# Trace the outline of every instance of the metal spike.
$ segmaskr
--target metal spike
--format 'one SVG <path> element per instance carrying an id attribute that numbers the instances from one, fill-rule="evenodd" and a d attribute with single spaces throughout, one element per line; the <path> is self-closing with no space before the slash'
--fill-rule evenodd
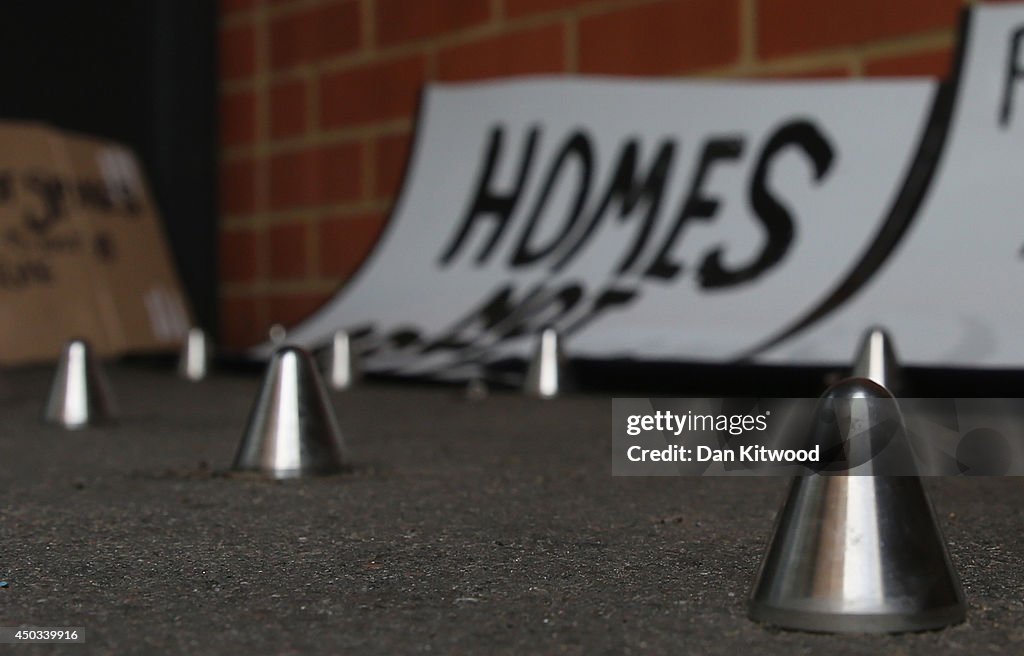
<path id="1" fill-rule="evenodd" d="M 112 421 L 117 413 L 109 385 L 87 342 L 81 339 L 73 339 L 66 343 L 60 356 L 44 411 L 44 421 L 72 430 L 79 429 Z"/>
<path id="2" fill-rule="evenodd" d="M 566 365 L 566 359 L 561 347 L 561 338 L 557 330 L 550 328 L 545 328 L 539 334 L 536 347 L 526 375 L 524 390 L 527 395 L 545 399 L 555 398 L 571 386 Z"/>
<path id="3" fill-rule="evenodd" d="M 276 347 L 284 344 L 287 337 L 287 330 L 281 323 L 274 323 L 268 330 L 268 338 Z"/>
<path id="4" fill-rule="evenodd" d="M 204 330 L 194 326 L 189 331 L 180 353 L 178 365 L 178 372 L 181 377 L 191 381 L 199 381 L 205 378 L 209 371 L 211 348 L 210 342 Z"/>
<path id="5" fill-rule="evenodd" d="M 482 378 L 478 377 L 473 377 L 467 383 L 463 395 L 466 400 L 476 402 L 485 400 L 489 395 L 489 388 L 486 381 Z"/>
<path id="6" fill-rule="evenodd" d="M 312 474 L 327 474 L 340 471 L 343 466 L 343 441 L 323 381 L 310 356 L 305 350 L 295 346 L 283 346 L 273 354 L 234 461 L 233 470 L 259 471 L 275 478 L 291 478 Z"/>
<path id="7" fill-rule="evenodd" d="M 890 390 L 894 395 L 899 396 L 906 392 L 901 368 L 896 357 L 892 337 L 882 328 L 877 326 L 868 329 L 863 336 L 857 352 L 850 376 L 867 378 Z"/>
<path id="8" fill-rule="evenodd" d="M 326 352 L 325 374 L 327 382 L 331 389 L 338 390 L 347 390 L 354 386 L 361 376 L 361 370 L 349 335 L 346 331 L 340 330 L 334 334 L 331 344 Z"/>
<path id="9" fill-rule="evenodd" d="M 966 612 L 964 597 L 925 490 L 918 476 L 817 475 L 794 478 L 754 585 L 749 602 L 749 616 L 754 620 L 784 628 L 820 632 L 892 633 L 936 629 L 964 621 Z M 850 443 L 856 457 L 876 452 L 884 444 L 907 440 L 896 400 L 882 387 L 864 378 L 844 380 L 830 388 L 818 403 L 811 443 L 831 442 L 838 423 L 845 423 L 851 435 L 863 435 Z"/>

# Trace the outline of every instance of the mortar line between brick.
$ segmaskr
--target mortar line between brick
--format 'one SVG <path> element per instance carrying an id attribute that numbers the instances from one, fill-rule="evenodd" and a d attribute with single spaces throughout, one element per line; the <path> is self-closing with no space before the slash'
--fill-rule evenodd
<path id="1" fill-rule="evenodd" d="M 579 70 L 579 28 L 577 20 L 573 17 L 567 17 L 564 25 L 565 41 L 565 62 L 566 70 L 571 73 L 577 73 Z"/>
<path id="2" fill-rule="evenodd" d="M 740 60 L 741 64 L 751 64 L 757 60 L 757 0 L 741 0 L 740 11 L 740 24 L 741 46 Z"/>

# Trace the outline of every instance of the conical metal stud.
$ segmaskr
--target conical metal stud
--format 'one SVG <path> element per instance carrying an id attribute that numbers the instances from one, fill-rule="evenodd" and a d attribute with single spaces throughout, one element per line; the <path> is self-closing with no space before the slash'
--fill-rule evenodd
<path id="1" fill-rule="evenodd" d="M 274 323 L 268 330 L 268 337 L 272 344 L 279 346 L 284 344 L 287 337 L 287 330 L 281 323 Z"/>
<path id="2" fill-rule="evenodd" d="M 56 424 L 72 430 L 79 429 L 112 421 L 117 413 L 110 387 L 87 342 L 81 339 L 74 339 L 66 343 L 61 353 L 44 411 L 44 420 L 48 423 Z"/>
<path id="3" fill-rule="evenodd" d="M 524 385 L 524 390 L 527 395 L 545 399 L 554 398 L 572 386 L 567 366 L 566 358 L 561 345 L 561 338 L 558 332 L 552 328 L 545 328 L 540 332 L 532 359 L 528 368 Z"/>
<path id="4" fill-rule="evenodd" d="M 181 350 L 178 363 L 178 372 L 181 377 L 191 381 L 200 381 L 208 375 L 211 352 L 210 342 L 204 330 L 198 327 L 190 328 Z"/>
<path id="5" fill-rule="evenodd" d="M 325 354 L 324 372 L 327 382 L 331 389 L 338 390 L 346 390 L 352 388 L 358 381 L 361 376 L 361 370 L 349 335 L 346 331 L 340 330 L 334 334 L 332 341 Z"/>
<path id="6" fill-rule="evenodd" d="M 754 585 L 749 604 L 749 615 L 753 620 L 785 628 L 819 632 L 892 633 L 936 629 L 964 621 L 966 610 L 964 598 L 930 503 L 918 476 L 811 475 L 794 479 Z M 855 458 L 878 452 L 881 447 L 907 440 L 895 399 L 882 387 L 863 378 L 845 380 L 831 387 L 818 403 L 811 443 L 832 443 L 838 424 L 847 424 L 848 434 L 861 436 L 848 444 Z"/>
<path id="7" fill-rule="evenodd" d="M 906 392 L 903 373 L 897 360 L 892 338 L 885 330 L 879 327 L 872 327 L 865 332 L 858 349 L 850 376 L 867 378 L 890 390 L 894 395 L 899 396 Z"/>
<path id="8" fill-rule="evenodd" d="M 343 440 L 322 379 L 309 354 L 297 346 L 285 346 L 278 349 L 272 357 L 252 410 L 232 468 L 241 471 L 258 471 L 276 478 L 292 478 L 310 474 L 330 474 L 343 469 Z"/>
<path id="9" fill-rule="evenodd" d="M 482 378 L 478 377 L 474 377 L 469 380 L 464 388 L 463 395 L 464 399 L 468 401 L 477 402 L 485 400 L 489 395 L 489 388 L 486 381 Z"/>

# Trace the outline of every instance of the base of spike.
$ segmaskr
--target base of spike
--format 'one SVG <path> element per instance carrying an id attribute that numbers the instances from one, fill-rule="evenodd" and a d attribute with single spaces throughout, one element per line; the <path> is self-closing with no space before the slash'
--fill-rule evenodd
<path id="1" fill-rule="evenodd" d="M 953 606 L 903 614 L 898 613 L 868 614 L 833 612 L 819 606 L 812 608 L 782 608 L 751 601 L 748 608 L 748 616 L 754 621 L 784 629 L 823 633 L 898 633 L 936 630 L 964 622 L 966 615 L 964 608 L 960 606 Z"/>

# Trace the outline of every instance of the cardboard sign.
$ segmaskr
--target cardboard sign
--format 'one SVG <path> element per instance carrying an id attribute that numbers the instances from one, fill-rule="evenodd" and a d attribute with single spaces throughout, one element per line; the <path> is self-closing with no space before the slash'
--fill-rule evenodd
<path id="1" fill-rule="evenodd" d="M 156 351 L 177 345 L 190 326 L 189 315 L 158 220 L 158 214 L 133 154 L 121 145 L 90 137 L 66 134 L 64 141 L 74 175 L 75 202 L 85 225 L 85 231 L 92 244 L 92 262 L 105 283 L 97 286 L 97 291 L 109 305 L 103 316 L 107 318 L 107 328 L 126 351 Z"/>
<path id="2" fill-rule="evenodd" d="M 708 83 L 551 79 L 434 86 L 427 90 L 405 189 L 378 247 L 351 284 L 288 337 L 314 347 L 340 327 L 354 331 L 371 371 L 461 378 L 475 364 L 526 356 L 538 328 L 557 325 L 574 356 L 693 361 L 847 362 L 863 329 L 876 322 L 894 330 L 901 353 L 911 363 L 1024 366 L 1024 344 L 1014 335 L 1024 323 L 1024 309 L 1013 302 L 1022 242 L 1012 193 L 1021 153 L 1016 89 L 1024 80 L 1018 40 L 1024 8 L 975 9 L 959 84 L 943 89 L 927 80 L 814 82 Z"/>
<path id="3" fill-rule="evenodd" d="M 53 131 L 40 126 L 0 124 L 0 345 L 0 361 L 6 364 L 53 358 L 69 335 L 86 335 L 101 354 L 114 350 L 97 312 L 91 274 L 91 254 L 67 197 L 67 181 L 71 174 L 56 155 L 61 145 Z"/>
<path id="4" fill-rule="evenodd" d="M 141 181 L 134 158 L 120 145 L 89 138 L 66 135 L 42 125 L 0 122 L 0 361 L 3 365 L 54 359 L 67 338 L 86 337 L 102 356 L 132 351 L 152 351 L 176 347 L 189 324 L 187 307 L 161 237 L 157 215 Z M 109 173 L 103 166 L 113 153 L 123 174 Z M 148 309 L 158 298 L 159 312 Z"/>

